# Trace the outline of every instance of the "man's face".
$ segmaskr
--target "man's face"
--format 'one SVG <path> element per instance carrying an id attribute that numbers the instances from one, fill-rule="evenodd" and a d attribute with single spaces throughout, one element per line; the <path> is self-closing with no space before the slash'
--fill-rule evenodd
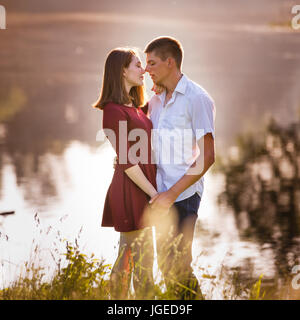
<path id="1" fill-rule="evenodd" d="M 168 67 L 168 59 L 164 60 L 166 61 L 161 60 L 161 58 L 157 56 L 156 56 L 154 52 L 149 52 L 151 53 L 147 53 L 146 60 L 147 65 L 146 66 L 145 71 L 148 72 L 154 83 L 158 85 L 163 85 L 166 78 L 169 74 L 170 73 L 170 69 Z"/>

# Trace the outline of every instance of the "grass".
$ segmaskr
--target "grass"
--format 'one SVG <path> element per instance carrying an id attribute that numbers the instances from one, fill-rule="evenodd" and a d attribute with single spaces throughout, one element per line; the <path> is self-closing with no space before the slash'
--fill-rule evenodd
<path id="1" fill-rule="evenodd" d="M 176 300 L 180 299 L 178 295 L 178 287 L 188 293 L 193 293 L 191 289 L 185 287 L 184 284 L 178 281 L 179 278 L 176 272 L 170 274 L 169 282 L 173 284 L 167 288 L 163 279 L 156 281 L 154 287 L 145 289 L 137 295 L 131 288 L 127 296 L 122 296 L 118 295 L 123 289 L 123 281 L 119 281 L 112 286 L 112 281 L 110 281 L 110 274 L 112 267 L 110 264 L 106 264 L 104 260 L 95 259 L 93 254 L 87 255 L 80 251 L 77 239 L 72 243 L 64 239 L 60 239 L 63 243 L 65 247 L 65 252 L 60 253 L 58 260 L 53 257 L 56 263 L 55 269 L 51 277 L 45 267 L 40 266 L 35 262 L 38 255 L 38 245 L 34 246 L 33 254 L 34 258 L 25 263 L 23 272 L 19 274 L 15 281 L 11 283 L 0 291 L 0 300 L 108 300 L 127 299 L 132 300 L 136 299 L 141 300 L 145 299 L 166 300 Z M 206 291 L 202 298 L 208 300 L 215 296 L 216 292 L 221 299 L 230 300 L 252 300 L 275 299 L 300 299 L 299 293 L 291 288 L 292 279 L 288 278 L 284 285 L 278 286 L 274 285 L 265 287 L 262 274 L 257 280 L 247 279 L 241 276 L 239 270 L 228 270 L 226 267 L 222 266 L 220 273 L 216 275 L 212 275 L 201 269 L 200 285 L 209 282 L 209 290 Z M 181 256 L 177 251 L 176 256 L 180 262 Z M 186 300 L 193 299 L 186 294 Z M 176 251 L 175 244 L 171 248 Z M 170 249 L 169 243 L 166 247 Z"/>
<path id="2" fill-rule="evenodd" d="M 81 253 L 71 244 L 67 243 L 67 251 L 66 255 L 67 265 L 62 268 L 58 268 L 50 281 L 44 281 L 45 274 L 43 268 L 37 268 L 32 265 L 26 264 L 26 275 L 19 278 L 7 288 L 0 290 L 0 300 L 114 300 L 116 299 L 111 290 L 110 282 L 108 278 L 111 269 L 110 265 Z M 261 281 L 262 275 L 253 285 L 244 286 L 238 283 L 238 278 L 236 274 L 232 275 L 231 279 L 227 279 L 224 283 L 222 277 L 211 276 L 207 274 L 203 274 L 202 278 L 209 279 L 212 283 L 212 288 L 223 291 L 224 299 L 243 299 L 260 300 L 264 298 L 265 294 L 261 287 Z M 153 288 L 156 300 L 178 300 L 175 290 L 162 290 L 162 281 Z M 127 299 L 133 300 L 136 299 L 140 300 L 142 297 L 136 297 L 132 291 Z M 145 291 L 145 296 L 150 293 Z M 121 291 L 121 284 L 119 288 Z"/>
<path id="3" fill-rule="evenodd" d="M 54 275 L 50 281 L 44 281 L 45 272 L 43 268 L 34 266 L 34 264 L 25 264 L 26 270 L 25 276 L 20 277 L 8 287 L 0 291 L 0 299 L 7 300 L 59 300 L 109 299 L 108 281 L 105 276 L 109 273 L 110 266 L 99 260 L 88 257 L 84 254 L 79 252 L 76 248 L 67 242 L 67 253 L 65 254 L 67 265 L 62 268 L 58 266 Z"/>
<path id="4" fill-rule="evenodd" d="M 112 292 L 109 277 L 111 265 L 107 264 L 102 260 L 94 259 L 93 255 L 88 256 L 80 252 L 76 247 L 67 242 L 66 244 L 67 252 L 65 255 L 66 259 L 66 266 L 62 267 L 57 266 L 57 269 L 50 281 L 44 281 L 45 274 L 44 269 L 40 267 L 35 267 L 34 264 L 25 264 L 26 271 L 25 275 L 21 276 L 10 285 L 0 291 L 0 300 L 115 300 L 116 298 Z M 224 299 L 229 300 L 242 299 L 251 300 L 274 299 L 274 288 L 268 291 L 262 287 L 262 274 L 258 280 L 251 284 L 243 284 L 238 274 L 234 273 L 229 276 L 222 275 L 216 276 L 203 273 L 202 278 L 211 281 L 212 294 L 214 290 L 221 291 Z M 175 290 L 163 290 L 163 280 L 153 287 L 155 300 L 174 300 L 178 299 Z M 126 300 L 142 299 L 141 296 L 136 297 L 134 292 L 130 292 Z M 285 299 L 289 298 L 286 292 L 287 288 L 282 288 L 280 298 Z M 146 297 L 150 292 L 144 292 Z M 121 291 L 121 282 L 119 289 Z M 210 298 L 204 296 L 205 299 Z"/>
<path id="5" fill-rule="evenodd" d="M 0 300 L 102 300 L 113 300 L 118 299 L 111 289 L 111 285 L 109 279 L 111 269 L 111 265 L 107 264 L 102 260 L 94 259 L 93 255 L 89 256 L 80 252 L 77 247 L 66 242 L 67 253 L 63 254 L 66 259 L 66 264 L 63 268 L 58 264 L 55 272 L 50 281 L 45 281 L 45 269 L 41 267 L 37 267 L 32 263 L 25 263 L 25 274 L 19 277 L 9 286 L 0 291 Z M 203 279 L 208 279 L 213 282 L 211 286 L 220 290 L 223 286 L 224 299 L 240 299 L 244 298 L 255 299 L 260 299 L 264 296 L 260 293 L 261 288 L 261 278 L 249 288 L 237 286 L 236 277 L 232 277 L 231 284 L 229 280 L 222 284 L 222 277 L 211 276 L 207 274 L 202 274 Z M 154 286 L 152 293 L 156 300 L 178 300 L 175 287 L 168 290 L 164 289 L 162 280 Z M 125 299 L 143 299 L 142 296 L 137 297 L 132 290 Z M 116 291 L 121 291 L 122 287 L 121 281 Z M 177 282 L 175 284 L 184 288 L 184 285 Z M 144 292 L 144 297 L 149 296 L 149 292 Z"/>

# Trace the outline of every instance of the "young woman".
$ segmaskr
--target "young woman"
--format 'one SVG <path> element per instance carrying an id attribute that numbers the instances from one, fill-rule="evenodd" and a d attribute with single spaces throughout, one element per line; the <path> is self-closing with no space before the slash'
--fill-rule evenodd
<path id="1" fill-rule="evenodd" d="M 146 222 L 144 214 L 150 199 L 156 195 L 156 165 L 152 164 L 151 135 L 152 123 L 141 109 L 144 104 L 144 90 L 143 75 L 145 71 L 142 67 L 140 59 L 134 50 L 125 48 L 119 48 L 111 51 L 108 55 L 106 60 L 100 97 L 93 107 L 103 110 L 103 129 L 116 152 L 118 160 L 113 177 L 106 196 L 103 213 L 102 226 L 107 227 L 113 227 L 120 232 L 120 240 L 118 257 L 112 269 L 111 278 L 116 298 L 125 298 L 128 292 L 132 270 L 134 275 L 133 281 L 136 294 L 141 298 L 148 298 L 143 295 L 149 291 L 153 285 L 153 276 L 152 272 L 153 262 L 153 249 L 152 228 Z M 135 157 L 130 156 L 130 148 L 138 142 L 127 137 L 136 129 L 141 131 L 144 139 L 140 139 L 142 150 L 137 150 L 144 155 L 143 161 L 138 161 L 140 154 Z"/>

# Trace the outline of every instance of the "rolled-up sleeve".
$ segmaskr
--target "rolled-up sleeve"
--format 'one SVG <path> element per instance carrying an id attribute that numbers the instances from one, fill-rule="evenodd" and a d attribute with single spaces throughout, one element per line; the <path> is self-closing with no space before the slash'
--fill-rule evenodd
<path id="1" fill-rule="evenodd" d="M 200 93 L 202 94 L 195 95 L 192 100 L 190 105 L 191 109 L 192 129 L 197 141 L 201 138 L 208 133 L 212 134 L 213 138 L 215 138 L 215 117 L 216 113 L 215 104 L 212 98 L 208 94 Z"/>
<path id="2" fill-rule="evenodd" d="M 138 161 L 134 162 L 130 162 L 128 157 L 129 153 L 130 146 L 128 140 L 128 117 L 125 111 L 121 109 L 121 107 L 113 105 L 108 105 L 104 108 L 103 117 L 103 130 L 115 151 L 118 157 L 117 164 L 123 171 L 139 163 Z"/>

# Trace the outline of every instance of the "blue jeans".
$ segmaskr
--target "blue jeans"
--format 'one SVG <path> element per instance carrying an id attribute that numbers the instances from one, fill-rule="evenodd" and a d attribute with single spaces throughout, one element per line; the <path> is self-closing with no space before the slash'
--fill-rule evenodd
<path id="1" fill-rule="evenodd" d="M 174 205 L 176 208 L 178 212 L 178 229 L 183 231 L 186 221 L 189 220 L 189 224 L 191 220 L 195 223 L 197 219 L 198 215 L 198 211 L 200 204 L 201 199 L 197 192 L 195 194 L 188 198 L 181 201 L 175 202 Z M 189 230 L 193 233 L 195 228 L 191 228 L 194 230 Z"/>
<path id="2" fill-rule="evenodd" d="M 174 280 L 183 284 L 187 287 L 196 292 L 199 296 L 191 294 L 191 291 L 183 290 L 179 285 L 177 288 L 179 299 L 192 299 L 202 297 L 201 291 L 198 284 L 197 279 L 194 275 L 191 265 L 192 261 L 192 243 L 194 235 L 195 226 L 198 215 L 198 211 L 201 199 L 201 197 L 196 193 L 188 198 L 174 203 L 171 209 L 174 215 L 174 217 L 169 224 L 167 230 L 166 228 L 161 232 L 159 227 L 156 227 L 157 231 L 157 242 L 158 264 L 164 276 L 166 285 L 174 288 Z M 168 229 L 169 234 L 165 234 Z"/>

